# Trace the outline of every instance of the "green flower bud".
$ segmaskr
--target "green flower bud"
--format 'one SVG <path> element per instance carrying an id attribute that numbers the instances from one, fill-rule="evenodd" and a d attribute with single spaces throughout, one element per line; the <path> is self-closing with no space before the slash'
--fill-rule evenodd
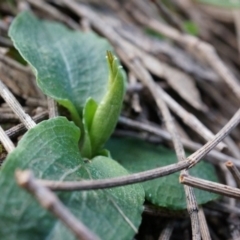
<path id="1" fill-rule="evenodd" d="M 83 123 L 85 127 L 85 135 L 84 144 L 81 152 L 84 157 L 93 157 L 99 152 L 114 130 L 118 120 L 121 110 L 124 96 L 125 92 L 125 76 L 121 66 L 120 67 L 118 63 L 117 58 L 113 56 L 111 52 L 107 52 L 107 56 L 106 56 L 109 69 L 109 76 L 107 93 L 103 98 L 99 105 L 91 98 L 87 100 L 84 110 L 83 115 Z"/>

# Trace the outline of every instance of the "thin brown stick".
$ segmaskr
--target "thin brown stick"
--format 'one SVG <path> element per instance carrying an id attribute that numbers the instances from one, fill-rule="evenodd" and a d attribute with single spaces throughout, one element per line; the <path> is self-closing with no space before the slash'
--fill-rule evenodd
<path id="1" fill-rule="evenodd" d="M 162 231 L 158 239 L 159 240 L 170 240 L 174 227 L 174 221 L 169 221 L 171 222 L 168 222 L 164 229 Z"/>
<path id="2" fill-rule="evenodd" d="M 238 207 L 236 207 L 236 204 L 232 205 L 233 204 L 223 204 L 218 202 L 214 202 L 214 203 L 208 205 L 207 207 L 216 211 L 219 213 L 219 212 L 228 213 L 227 221 L 229 225 L 228 227 L 230 231 L 231 237 L 232 240 L 238 240 L 240 235 L 239 232 L 239 221 L 240 211 Z M 238 199 L 231 198 L 230 199 L 236 200 Z"/>
<path id="3" fill-rule="evenodd" d="M 240 57 L 240 12 L 238 8 L 237 10 L 233 10 L 233 14 L 235 26 L 237 37 L 238 48 L 239 54 L 239 59 Z"/>
<path id="4" fill-rule="evenodd" d="M 9 39 L 2 36 L 0 36 L 0 46 L 9 48 L 13 47 L 13 45 L 11 41 Z"/>
<path id="5" fill-rule="evenodd" d="M 28 106 L 35 107 L 40 107 L 38 106 L 45 108 L 47 107 L 47 102 L 43 99 L 39 98 L 27 97 L 26 101 L 26 105 Z"/>
<path id="6" fill-rule="evenodd" d="M 190 167 L 192 167 L 198 163 L 201 159 L 204 156 L 210 151 L 220 142 L 237 126 L 240 121 L 240 108 L 224 127 L 216 134 L 215 138 L 208 142 L 202 147 L 197 151 L 191 155 L 187 158 L 190 161 L 192 161 L 192 163 Z"/>
<path id="7" fill-rule="evenodd" d="M 240 233 L 239 229 L 240 221 L 238 216 L 235 215 L 237 214 L 232 214 L 234 215 L 230 215 L 228 219 L 229 228 L 231 237 L 231 240 L 239 240 L 240 238 Z"/>
<path id="8" fill-rule="evenodd" d="M 4 84 L 3 84 L 1 80 L 0 81 L 0 94 L 2 97 L 13 111 L 18 117 L 22 123 L 26 126 L 27 129 L 33 128 L 36 124 L 29 115 L 25 113 L 22 107 L 17 100 Z"/>
<path id="9" fill-rule="evenodd" d="M 167 8 L 168 7 L 165 7 L 162 1 L 154 0 L 150 0 L 150 2 L 153 2 L 157 8 L 160 14 L 161 15 L 165 18 L 168 23 L 177 29 L 182 32 L 184 32 L 184 30 L 181 24 L 181 20 L 174 14 L 170 12 Z"/>
<path id="10" fill-rule="evenodd" d="M 63 205 L 56 195 L 47 188 L 38 183 L 35 179 L 31 171 L 25 170 L 27 171 L 16 170 L 15 177 L 19 186 L 23 188 L 33 195 L 42 207 L 46 209 L 62 221 L 73 233 L 79 240 L 98 240 L 99 238 L 93 233 L 81 222 Z"/>
<path id="11" fill-rule="evenodd" d="M 230 161 L 229 161 L 225 164 L 228 169 L 231 173 L 235 180 L 237 184 L 238 188 L 240 188 L 240 173 L 239 171 L 234 164 Z"/>
<path id="12" fill-rule="evenodd" d="M 240 189 L 232 187 L 222 184 L 216 183 L 211 181 L 205 180 L 198 178 L 186 175 L 181 175 L 180 178 L 180 183 L 207 191 L 219 194 L 230 197 L 237 198 L 235 199 L 240 199 Z"/>
<path id="13" fill-rule="evenodd" d="M 140 27 L 134 26 L 133 33 L 128 31 L 123 27 L 120 28 L 116 26 L 123 25 L 119 20 L 119 24 L 114 24 L 116 21 L 115 17 L 111 22 L 112 17 L 107 16 L 107 19 L 109 19 L 110 24 L 118 34 L 122 36 L 126 40 L 132 44 L 136 47 L 154 56 L 162 54 L 168 56 L 171 60 L 176 66 L 184 71 L 185 76 L 189 76 L 189 73 L 199 77 L 200 79 L 215 82 L 217 81 L 217 77 L 216 73 L 209 68 L 209 69 L 204 68 L 199 64 L 192 59 L 188 54 L 178 49 L 171 44 L 167 42 L 163 41 L 159 41 L 149 36 L 142 33 Z M 163 65 L 163 69 L 166 66 L 170 66 L 165 62 L 161 61 L 159 56 L 158 58 L 159 62 Z M 183 58 L 185 59 L 183 64 L 181 60 Z"/>
<path id="14" fill-rule="evenodd" d="M 22 123 L 21 123 L 17 125 L 5 131 L 5 132 L 8 136 L 10 138 L 15 138 L 19 136 L 24 133 L 25 133 L 26 129 L 27 130 L 24 124 Z M 33 120 L 38 123 L 39 122 L 47 118 L 48 114 L 48 112 L 47 111 L 43 111 L 43 112 L 34 116 L 33 115 Z"/>
<path id="15" fill-rule="evenodd" d="M 11 109 L 11 112 L 5 112 L 1 111 L 0 114 L 0 123 L 4 123 L 3 124 L 7 122 L 8 123 L 19 123 L 19 119 L 17 117 L 14 113 L 13 114 Z"/>
<path id="16" fill-rule="evenodd" d="M 57 20 L 64 23 L 69 26 L 69 27 L 73 29 L 78 30 L 80 29 L 79 25 L 75 22 L 69 17 L 66 15 L 65 15 L 55 8 L 53 7 L 49 4 L 44 2 L 45 1 L 40 0 L 36 1 L 32 0 L 27 0 L 28 4 L 29 3 L 36 8 L 37 8 L 42 11 L 46 13 L 50 16 L 56 20 Z"/>
<path id="17" fill-rule="evenodd" d="M 121 116 L 119 119 L 118 123 L 132 128 L 135 129 L 148 132 L 152 134 L 160 137 L 167 141 L 171 141 L 171 135 L 166 131 L 158 127 L 152 126 L 148 124 L 133 120 L 132 119 Z M 208 160 L 214 158 L 214 163 L 224 163 L 229 160 L 233 162 L 236 166 L 240 167 L 240 163 L 238 159 L 232 157 L 224 154 L 213 149 L 205 156 Z M 202 147 L 202 145 L 198 143 L 182 138 L 181 137 L 181 141 L 186 148 L 192 151 L 196 151 Z"/>
<path id="18" fill-rule="evenodd" d="M 80 22 L 82 30 L 82 31 L 87 32 L 91 31 L 91 28 L 89 20 L 86 18 L 82 18 Z"/>
<path id="19" fill-rule="evenodd" d="M 192 234 L 192 238 L 193 240 L 197 240 L 197 239 L 201 240 L 200 224 L 198 214 L 198 206 L 194 192 L 193 188 L 188 186 L 185 186 L 184 184 L 185 197 L 186 195 L 187 208 L 191 221 Z M 183 172 L 184 174 L 189 172 L 185 171 L 187 170 L 183 171 L 185 170 L 181 171 L 181 175 Z"/>
<path id="20" fill-rule="evenodd" d="M 199 210 L 198 213 L 200 224 L 200 228 L 202 239 L 203 240 L 211 240 L 211 238 L 209 230 L 205 216 L 202 206 L 199 206 Z"/>
<path id="21" fill-rule="evenodd" d="M 40 183 L 54 191 L 59 191 L 57 190 L 66 191 L 85 190 L 102 189 L 115 187 L 132 184 L 142 182 L 153 179 L 165 176 L 181 170 L 187 168 L 190 164 L 190 162 L 186 161 L 181 161 L 181 162 L 158 168 L 137 173 L 128 175 L 126 176 L 116 177 L 107 179 L 97 180 L 84 180 L 75 182 L 73 181 L 65 181 L 65 182 L 45 180 L 38 180 Z"/>
<path id="22" fill-rule="evenodd" d="M 216 52 L 215 48 L 211 45 L 193 36 L 187 34 L 183 34 L 177 30 L 158 21 L 154 19 L 147 18 L 137 10 L 131 13 L 140 23 L 151 28 L 164 35 L 187 47 L 194 53 L 196 57 L 203 57 L 208 63 L 216 72 L 226 83 L 231 89 L 235 94 L 238 99 L 240 99 L 240 86 L 239 82 L 236 78 L 224 63 L 219 57 Z"/>
<path id="23" fill-rule="evenodd" d="M 57 116 L 59 116 L 58 110 L 57 103 L 55 100 L 50 97 L 47 98 L 48 108 L 49 114 L 49 118 L 53 118 Z"/>
<path id="24" fill-rule="evenodd" d="M 185 159 L 185 153 L 181 143 L 179 139 L 179 137 L 175 129 L 174 123 L 171 116 L 170 112 L 166 104 L 163 100 L 161 94 L 160 96 L 156 90 L 156 85 L 148 71 L 147 71 L 138 59 L 133 59 L 134 63 L 134 72 L 138 72 L 138 75 L 141 75 L 142 77 L 141 79 L 146 86 L 147 86 L 150 91 L 163 115 L 165 122 L 167 128 L 171 136 L 177 156 L 178 160 L 180 161 Z"/>
<path id="25" fill-rule="evenodd" d="M 138 93 L 133 93 L 132 95 L 131 104 L 133 109 L 136 113 L 140 113 L 142 109 L 141 108 L 140 104 L 139 97 Z M 131 85 L 135 85 L 137 82 L 137 80 L 134 74 L 130 72 L 128 75 L 129 82 Z"/>
<path id="26" fill-rule="evenodd" d="M 228 148 L 228 150 L 232 155 L 233 156 L 236 158 L 240 159 L 240 150 L 239 148 L 233 139 L 229 136 L 227 136 L 224 141 Z"/>
<path id="27" fill-rule="evenodd" d="M 222 171 L 223 177 L 224 175 L 225 184 L 231 187 L 232 187 L 236 188 L 237 186 L 236 182 L 233 177 L 231 173 L 227 168 L 225 164 L 219 164 L 219 166 Z M 229 205 L 233 207 L 236 206 L 236 199 L 232 198 L 228 198 L 227 201 Z"/>
<path id="28" fill-rule="evenodd" d="M 234 206 L 235 207 L 230 206 L 229 204 L 225 204 L 218 202 L 211 202 L 213 203 L 209 203 L 206 207 L 206 208 L 214 210 L 217 212 L 232 214 L 236 214 L 239 218 L 240 216 L 240 210 L 239 208 Z"/>
<path id="29" fill-rule="evenodd" d="M 189 216 L 187 210 L 181 211 L 183 210 L 176 210 L 172 211 L 171 209 L 164 208 L 160 208 L 153 205 L 144 204 L 144 214 L 150 215 L 153 216 L 158 216 L 172 218 L 180 218 L 184 219 L 189 218 Z"/>
<path id="30" fill-rule="evenodd" d="M 45 100 L 45 96 L 43 94 L 37 86 L 34 75 L 29 67 L 24 66 L 18 62 L 0 52 L 0 74 L 2 79 L 1 79 L 14 93 L 25 98 L 31 97 L 40 98 Z M 24 79 L 24 81 L 21 80 Z"/>
<path id="31" fill-rule="evenodd" d="M 13 143 L 6 133 L 5 132 L 1 126 L 0 127 L 0 140 L 2 144 L 8 153 L 12 152 L 15 148 L 14 144 Z"/>

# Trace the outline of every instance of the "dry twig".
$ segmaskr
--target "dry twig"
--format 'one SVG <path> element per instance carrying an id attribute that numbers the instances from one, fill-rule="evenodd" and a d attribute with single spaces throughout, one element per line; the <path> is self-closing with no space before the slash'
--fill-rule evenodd
<path id="1" fill-rule="evenodd" d="M 204 156 L 211 150 L 220 142 L 237 126 L 240 121 L 240 108 L 229 121 L 216 135 L 214 139 L 208 142 L 202 147 L 194 153 L 187 158 L 188 160 L 192 161 L 191 167 L 192 167 L 200 161 L 203 156 Z"/>
<path id="2" fill-rule="evenodd" d="M 150 19 L 145 16 L 135 9 L 136 10 L 130 13 L 142 24 L 149 27 L 162 34 L 187 47 L 195 56 L 199 58 L 199 56 L 204 58 L 208 63 L 216 72 L 227 84 L 235 94 L 238 99 L 240 99 L 240 86 L 239 82 L 236 78 L 224 63 L 219 57 L 216 52 L 213 46 L 193 36 L 181 33 L 177 30 L 158 21 L 154 19 Z"/>
<path id="3" fill-rule="evenodd" d="M 79 240 L 98 240 L 99 238 L 93 233 L 70 212 L 61 202 L 54 193 L 53 193 L 47 188 L 38 183 L 31 172 L 27 170 L 23 171 L 18 170 L 15 174 L 16 179 L 19 186 L 23 188 L 33 195 L 38 201 L 41 205 L 41 206 L 49 211 L 65 224 L 74 234 Z"/>
<path id="4" fill-rule="evenodd" d="M 40 0 L 36 1 L 32 0 L 27 0 L 28 3 L 35 7 L 44 12 L 52 18 L 54 18 L 54 19 L 64 23 L 67 25 L 71 28 L 76 30 L 80 30 L 80 29 L 79 25 L 75 22 L 69 17 L 65 15 L 49 4 L 44 2 L 45 1 Z"/>
<path id="5" fill-rule="evenodd" d="M 21 123 L 17 125 L 7 130 L 6 129 L 6 134 L 7 134 L 9 138 L 15 138 L 19 136 L 25 132 L 27 130 L 24 124 L 22 123 Z M 34 116 L 33 115 L 33 120 L 38 123 L 39 122 L 47 118 L 48 114 L 47 111 L 43 111 L 43 112 Z"/>
<path id="6" fill-rule="evenodd" d="M 202 239 L 203 240 L 211 240 L 211 238 L 209 230 L 205 216 L 202 206 L 199 206 L 198 215 L 199 216 L 200 228 Z"/>
<path id="7" fill-rule="evenodd" d="M 48 108 L 49 114 L 49 118 L 53 118 L 59 116 L 58 110 L 57 103 L 55 100 L 50 97 L 47 98 Z"/>
<path id="8" fill-rule="evenodd" d="M 162 231 L 158 239 L 159 240 L 170 240 L 174 227 L 174 223 L 175 222 L 172 221 L 168 222 L 164 229 Z"/>
<path id="9" fill-rule="evenodd" d="M 32 128 L 36 125 L 35 123 L 28 114 L 26 114 L 22 107 L 17 100 L 4 84 L 3 84 L 0 79 L 0 94 L 2 97 L 13 111 L 18 117 L 21 121 L 26 127 L 28 129 Z"/>
<path id="10" fill-rule="evenodd" d="M 231 197 L 238 199 L 240 199 L 240 190 L 237 188 L 232 187 L 222 184 L 217 183 L 210 181 L 205 180 L 198 178 L 186 175 L 181 175 L 180 178 L 180 183 L 197 188 L 219 194 L 226 196 Z"/>
<path id="11" fill-rule="evenodd" d="M 1 126 L 0 127 L 0 140 L 2 144 L 8 153 L 12 152 L 15 148 L 14 144 L 13 143 L 6 133 L 5 132 Z"/>
<path id="12" fill-rule="evenodd" d="M 230 161 L 229 161 L 225 164 L 228 169 L 232 174 L 232 175 L 234 178 L 237 184 L 238 188 L 240 188 L 240 173 L 239 171 L 234 164 Z"/>
<path id="13" fill-rule="evenodd" d="M 42 180 L 37 180 L 46 187 L 50 188 L 52 190 L 56 191 L 60 190 L 63 191 L 86 190 L 100 189 L 116 187 L 136 183 L 142 182 L 153 179 L 169 175 L 170 174 L 181 170 L 187 168 L 190 164 L 190 162 L 186 161 L 183 161 L 163 167 L 157 168 L 150 170 L 124 176 L 106 179 L 98 180 L 84 180 L 75 182 L 73 181 L 67 182 L 69 181 L 62 182 L 58 181 Z"/>
<path id="14" fill-rule="evenodd" d="M 163 2 L 155 0 L 151 0 L 150 2 L 153 2 L 156 6 L 159 11 L 160 15 L 162 15 L 169 23 L 171 25 L 177 29 L 182 32 L 184 32 L 184 30 L 182 26 L 181 21 L 176 15 L 171 13 L 167 8 L 167 7 L 164 6 Z"/>
<path id="15" fill-rule="evenodd" d="M 148 132 L 154 135 L 159 136 L 165 140 L 167 141 L 171 141 L 171 135 L 166 131 L 158 127 L 152 126 L 149 124 L 144 123 L 132 120 L 132 119 L 121 116 L 119 119 L 119 123 L 126 126 L 139 130 Z M 207 159 L 212 158 L 210 159 L 214 158 L 214 163 L 224 163 L 229 160 L 231 160 L 236 166 L 240 167 L 239 159 L 233 158 L 220 152 L 213 150 L 206 155 Z M 186 148 L 192 151 L 196 151 L 202 147 L 202 145 L 198 143 L 182 138 L 181 137 L 181 141 Z"/>

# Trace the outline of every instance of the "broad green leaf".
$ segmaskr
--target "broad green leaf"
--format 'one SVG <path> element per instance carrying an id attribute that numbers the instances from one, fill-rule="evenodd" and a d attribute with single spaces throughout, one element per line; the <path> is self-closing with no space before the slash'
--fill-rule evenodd
<path id="1" fill-rule="evenodd" d="M 72 115 L 75 123 L 79 125 L 80 117 L 87 98 L 91 97 L 98 102 L 102 99 L 106 92 L 108 83 L 108 72 L 107 65 L 105 60 L 106 50 L 111 50 L 112 48 L 106 40 L 92 33 L 73 32 L 61 24 L 39 20 L 29 12 L 24 12 L 17 16 L 10 28 L 9 34 L 15 46 L 23 57 L 33 68 L 37 78 L 37 82 L 42 91 L 47 95 L 53 98 L 68 109 Z"/>
<path id="2" fill-rule="evenodd" d="M 100 179 L 124 175 L 128 175 L 127 171 L 114 160 L 104 157 L 97 157 L 92 161 L 83 161 L 78 149 L 79 130 L 73 123 L 69 122 L 63 117 L 59 117 L 41 123 L 31 130 L 22 138 L 17 147 L 7 158 L 4 163 L 0 172 L 0 187 L 1 191 L 0 200 L 0 239 L 9 240 L 15 239 L 22 240 L 72 240 L 76 238 L 71 233 L 63 224 L 42 208 L 32 196 L 17 186 L 14 177 L 14 173 L 16 169 L 31 169 L 37 178 L 60 180 L 67 180 Z M 141 220 L 142 206 L 144 199 L 144 192 L 141 185 L 130 185 L 130 186 L 114 188 L 114 189 L 90 191 L 58 192 L 57 195 L 70 211 L 102 239 L 106 240 L 121 239 L 132 239 L 137 230 Z"/>
<path id="3" fill-rule="evenodd" d="M 198 0 L 198 2 L 214 5 L 219 7 L 232 8 L 240 8 L 240 1 L 238 0 Z"/>
<path id="4" fill-rule="evenodd" d="M 171 164 L 178 162 L 174 152 L 166 148 L 154 146 L 138 139 L 124 138 L 111 138 L 106 146 L 110 151 L 113 159 L 115 159 L 128 170 L 132 172 L 139 172 Z M 179 173 L 175 173 L 168 176 L 145 182 L 142 184 L 145 191 L 146 199 L 150 202 L 156 205 L 174 210 L 186 209 L 186 202 L 183 187 L 179 182 Z M 209 180 L 216 182 L 218 181 L 215 171 L 212 165 L 206 162 L 202 162 L 190 170 L 190 174 L 194 176 Z M 195 193 L 199 204 L 203 204 L 209 201 L 216 199 L 218 196 L 209 192 L 195 189 Z"/>

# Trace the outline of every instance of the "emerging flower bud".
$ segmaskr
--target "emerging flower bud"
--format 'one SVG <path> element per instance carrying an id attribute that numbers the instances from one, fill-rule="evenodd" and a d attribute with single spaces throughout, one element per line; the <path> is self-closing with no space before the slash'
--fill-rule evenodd
<path id="1" fill-rule="evenodd" d="M 114 130 L 118 120 L 122 106 L 124 96 L 125 92 L 125 77 L 122 68 L 118 63 L 117 58 L 113 56 L 111 52 L 108 51 L 106 56 L 108 64 L 109 69 L 109 73 L 108 88 L 106 94 L 98 105 L 92 98 L 88 99 L 85 106 L 83 114 L 83 123 L 85 127 L 85 138 L 82 153 L 83 157 L 93 157 L 99 152 Z"/>

